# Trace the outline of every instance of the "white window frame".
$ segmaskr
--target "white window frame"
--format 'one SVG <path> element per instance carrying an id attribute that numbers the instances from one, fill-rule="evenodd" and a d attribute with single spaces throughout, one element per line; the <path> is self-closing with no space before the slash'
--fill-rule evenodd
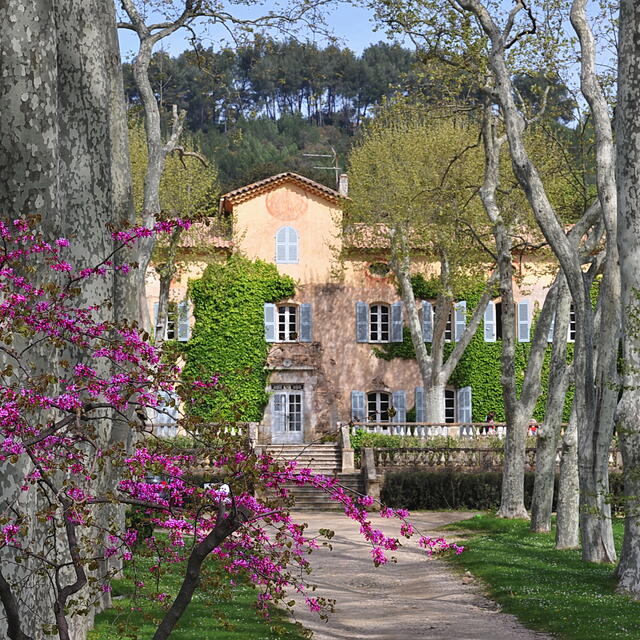
<path id="1" fill-rule="evenodd" d="M 157 436 L 171 438 L 177 436 L 177 422 L 179 415 L 179 411 L 177 406 L 167 406 L 167 402 L 172 400 L 177 401 L 177 396 L 161 390 L 158 394 L 158 404 L 153 410 L 153 421 L 152 419 L 153 433 Z"/>
<path id="2" fill-rule="evenodd" d="M 391 393 L 383 391 L 372 391 L 366 393 L 365 401 L 366 403 L 366 418 L 368 422 L 390 422 L 391 418 L 388 412 L 390 407 L 392 407 L 392 397 Z"/>
<path id="3" fill-rule="evenodd" d="M 443 396 L 444 412 L 445 423 L 457 423 L 457 390 L 453 388 L 445 388 Z"/>
<path id="4" fill-rule="evenodd" d="M 276 332 L 277 342 L 299 342 L 299 309 L 298 305 L 286 304 L 276 306 Z"/>
<path id="5" fill-rule="evenodd" d="M 287 226 L 283 226 L 277 230 L 275 237 L 275 262 L 278 264 L 295 264 L 299 263 L 299 234 L 293 227 Z"/>
<path id="6" fill-rule="evenodd" d="M 369 304 L 369 343 L 387 343 L 391 342 L 391 305 L 380 302 Z M 386 323 L 383 319 L 384 312 L 386 312 Z"/>
<path id="7" fill-rule="evenodd" d="M 272 418 L 274 425 L 274 431 L 279 432 L 302 432 L 303 426 L 304 403 L 303 390 L 274 390 L 272 397 Z M 282 403 L 282 408 L 277 407 L 279 403 Z"/>
<path id="8" fill-rule="evenodd" d="M 182 301 L 168 300 L 167 309 L 162 340 L 177 340 L 181 342 L 187 342 L 190 334 L 189 325 L 191 313 L 189 302 L 186 300 Z M 157 320 L 159 303 L 157 301 L 154 305 L 154 325 L 152 329 L 157 330 Z M 181 331 L 181 319 L 184 312 L 186 319 L 186 327 L 184 332 Z M 186 305 L 186 312 L 183 306 Z M 183 332 L 184 337 L 180 336 Z"/>
<path id="9" fill-rule="evenodd" d="M 569 320 L 567 332 L 567 341 L 571 343 L 575 343 L 576 333 L 576 327 L 577 329 L 576 318 L 575 307 L 572 301 L 570 305 L 569 316 Z"/>

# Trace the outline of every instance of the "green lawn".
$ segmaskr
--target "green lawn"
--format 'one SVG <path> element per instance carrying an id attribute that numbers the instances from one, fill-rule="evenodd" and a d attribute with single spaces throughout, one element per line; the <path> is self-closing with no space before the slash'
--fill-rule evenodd
<path id="1" fill-rule="evenodd" d="M 510 521 L 487 515 L 479 515 L 469 520 L 454 524 L 449 528 L 463 531 L 469 536 L 464 542 L 466 550 L 461 556 L 451 559 L 456 565 L 480 578 L 488 587 L 489 595 L 501 604 L 504 610 L 514 614 L 528 627 L 549 632 L 560 638 L 575 640 L 627 640 L 638 636 L 640 625 L 640 603 L 614 593 L 616 583 L 613 574 L 613 567 L 581 562 L 579 551 L 558 551 L 554 549 L 554 534 L 534 534 L 529 531 L 527 520 Z M 614 526 L 618 550 L 622 539 L 623 524 L 619 520 Z"/>
<path id="2" fill-rule="evenodd" d="M 177 627 L 171 635 L 171 640 L 302 640 L 305 636 L 300 628 L 286 620 L 283 614 L 276 613 L 269 621 L 265 621 L 255 610 L 256 593 L 251 586 L 231 586 L 227 577 L 210 566 L 206 580 L 208 585 L 197 593 Z M 133 567 L 127 567 L 124 579 L 113 581 L 113 593 L 115 597 L 113 607 L 97 616 L 94 630 L 89 633 L 89 640 L 123 640 L 133 638 L 148 640 L 154 635 L 155 623 L 163 613 L 160 603 L 153 603 L 149 599 L 133 602 L 131 597 L 134 581 L 143 579 L 150 585 L 155 583 L 152 575 L 148 571 L 152 561 L 145 558 L 138 558 L 135 578 Z M 172 571 L 161 577 L 157 592 L 176 593 L 180 585 L 182 565 L 172 565 Z"/>

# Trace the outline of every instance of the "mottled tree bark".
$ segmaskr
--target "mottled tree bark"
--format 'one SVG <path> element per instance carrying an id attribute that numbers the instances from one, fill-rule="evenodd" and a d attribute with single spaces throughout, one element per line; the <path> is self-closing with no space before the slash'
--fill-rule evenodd
<path id="1" fill-rule="evenodd" d="M 554 308 L 557 287 L 553 287 L 549 293 L 538 321 L 526 370 L 521 392 L 518 396 L 515 373 L 516 324 L 515 311 L 515 302 L 513 290 L 512 239 L 497 202 L 496 194 L 499 183 L 499 159 L 500 149 L 505 140 L 496 135 L 494 118 L 490 101 L 485 100 L 482 131 L 485 156 L 485 174 L 480 193 L 484 208 L 491 223 L 496 246 L 502 314 L 502 336 L 501 377 L 507 429 L 504 445 L 504 455 L 501 500 L 498 516 L 508 518 L 524 518 L 528 516 L 524 502 L 524 480 L 526 441 L 529 420 L 541 391 L 541 374 L 547 338 Z"/>
<path id="2" fill-rule="evenodd" d="M 632 0 L 622 0 L 620 7 L 619 63 L 618 72 L 619 77 L 616 122 L 617 143 L 618 231 L 622 284 L 624 373 L 622 397 L 618 408 L 617 421 L 623 460 L 625 484 L 625 530 L 623 546 L 618 570 L 619 590 L 630 594 L 636 598 L 640 597 L 640 424 L 638 420 L 640 413 L 640 196 L 637 189 L 640 182 L 640 121 L 637 114 L 638 102 L 640 98 L 640 7 Z"/>
<path id="3" fill-rule="evenodd" d="M 611 215 L 616 196 L 613 175 L 613 161 L 611 141 L 611 124 L 602 105 L 604 98 L 595 73 L 595 49 L 592 35 L 585 17 L 584 0 L 574 0 L 572 7 L 572 21 L 581 45 L 581 87 L 590 107 L 596 134 L 597 175 L 599 201 L 607 229 L 614 231 L 607 236 L 605 270 L 608 274 L 605 286 L 611 289 L 604 297 L 613 301 L 613 307 L 608 310 L 608 334 L 600 344 L 599 373 L 595 370 L 594 317 L 589 294 L 593 273 L 585 274 L 582 269 L 583 258 L 575 243 L 569 239 L 549 199 L 539 172 L 524 143 L 524 133 L 527 123 L 516 102 L 511 73 L 507 61 L 507 46 L 512 36 L 513 20 L 508 21 L 505 30 L 498 24 L 485 4 L 479 0 L 449 0 L 451 4 L 474 15 L 490 42 L 489 67 L 495 84 L 494 95 L 502 113 L 514 173 L 525 193 L 539 226 L 562 268 L 572 295 L 576 316 L 576 338 L 574 364 L 576 387 L 574 403 L 579 433 L 581 514 L 581 526 L 584 560 L 609 563 L 615 559 L 610 518 L 604 492 L 606 463 L 604 459 L 605 443 L 612 430 L 610 384 L 603 386 L 601 372 L 611 373 L 617 347 L 616 322 L 619 318 L 615 301 L 617 250 L 612 245 L 615 237 L 615 221 Z M 520 3 L 513 10 L 517 13 L 525 8 Z M 606 352 L 613 342 L 614 348 Z"/>
<path id="4" fill-rule="evenodd" d="M 578 473 L 578 454 L 577 423 L 576 412 L 572 410 L 568 426 L 563 435 L 558 494 L 557 509 L 556 549 L 570 549 L 579 547 L 579 497 L 580 493 Z"/>
<path id="5" fill-rule="evenodd" d="M 551 521 L 557 450 L 560 437 L 563 412 L 569 380 L 569 369 L 567 365 L 567 337 L 569 326 L 570 298 L 565 279 L 561 276 L 559 284 L 557 301 L 555 311 L 555 321 L 551 361 L 547 392 L 547 398 L 544 421 L 538 428 L 536 444 L 536 459 L 535 478 L 531 509 L 531 529 L 536 532 L 549 532 L 551 528 Z"/>
<path id="6" fill-rule="evenodd" d="M 108 256 L 115 248 L 108 225 L 116 226 L 132 222 L 124 100 L 113 3 L 109 0 L 62 0 L 58 2 L 8 0 L 0 5 L 0 19 L 3 25 L 0 47 L 3 71 L 0 76 L 0 215 L 5 221 L 35 213 L 41 217 L 40 229 L 49 240 L 65 235 L 72 240 L 69 256 L 78 268 L 93 264 L 97 256 Z M 35 567 L 12 565 L 12 553 L 6 547 L 2 552 L 3 574 L 9 587 L 20 576 L 28 578 L 16 596 L 24 633 L 41 638 L 41 624 L 54 620 L 53 599 L 46 580 L 28 576 Z M 96 304 L 105 319 L 136 319 L 133 291 L 126 281 L 108 275 L 83 291 L 81 304 Z M 15 465 L 2 468 L 1 479 L 2 502 L 20 495 L 19 481 L 26 470 Z M 127 430 L 112 430 L 110 422 L 105 421 L 101 429 L 104 439 L 127 440 Z M 83 638 L 89 618 L 77 618 L 68 630 L 73 638 Z M 38 507 L 30 493 L 23 506 L 34 511 Z M 49 358 L 41 363 L 55 373 L 57 364 Z"/>

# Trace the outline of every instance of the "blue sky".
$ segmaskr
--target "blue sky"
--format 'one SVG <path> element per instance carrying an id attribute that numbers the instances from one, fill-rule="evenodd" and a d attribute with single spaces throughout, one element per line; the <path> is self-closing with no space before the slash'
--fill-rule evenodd
<path id="1" fill-rule="evenodd" d="M 370 44 L 387 39 L 383 31 L 374 32 L 374 26 L 371 20 L 372 12 L 368 9 L 340 3 L 333 10 L 327 17 L 327 22 L 335 36 L 339 39 L 341 45 L 351 48 L 354 52 L 359 53 Z M 170 54 L 175 55 L 188 48 L 187 31 L 181 31 L 167 38 L 162 41 L 162 48 Z M 213 29 L 209 28 L 205 29 L 200 28 L 199 33 L 204 45 L 216 48 L 228 38 L 228 34 L 220 28 Z M 137 47 L 137 39 L 131 31 L 119 30 L 121 53 L 124 60 L 129 60 Z M 235 13 L 239 15 L 258 15 L 264 10 L 264 6 L 257 6 L 251 7 L 234 7 Z M 319 45 L 324 43 L 323 39 L 307 31 L 298 35 L 299 39 L 317 41 Z"/>

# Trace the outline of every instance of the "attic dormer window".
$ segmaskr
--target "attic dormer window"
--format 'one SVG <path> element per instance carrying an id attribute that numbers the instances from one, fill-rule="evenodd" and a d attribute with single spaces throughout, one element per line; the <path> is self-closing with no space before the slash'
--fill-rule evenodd
<path id="1" fill-rule="evenodd" d="M 275 262 L 281 264 L 293 264 L 299 262 L 299 252 L 298 245 L 299 239 L 297 231 L 293 228 L 288 226 L 284 226 L 279 229 L 276 234 L 276 243 Z"/>

